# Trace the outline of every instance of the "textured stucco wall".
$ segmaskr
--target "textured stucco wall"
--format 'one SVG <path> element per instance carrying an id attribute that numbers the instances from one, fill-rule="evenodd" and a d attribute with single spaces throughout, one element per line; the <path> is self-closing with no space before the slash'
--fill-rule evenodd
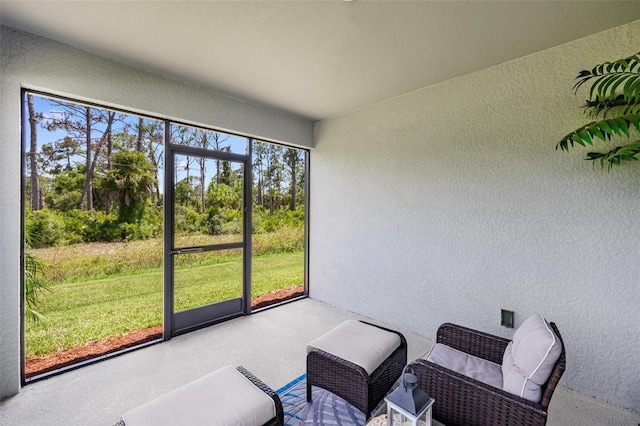
<path id="1" fill-rule="evenodd" d="M 438 324 L 451 321 L 511 338 L 512 330 L 500 327 L 500 308 L 516 311 L 516 328 L 529 315 L 539 312 L 556 322 L 566 342 L 568 362 L 562 385 L 640 411 L 640 229 L 636 226 L 640 204 L 640 164 L 631 164 L 606 172 L 582 160 L 586 151 L 578 148 L 568 154 L 554 151 L 559 138 L 588 120 L 579 109 L 584 97 L 574 96 L 571 89 L 577 72 L 606 60 L 613 60 L 635 53 L 640 45 L 640 21 L 408 94 L 316 124 L 316 148 L 312 154 L 311 185 L 310 296 L 434 339 Z"/>
<path id="2" fill-rule="evenodd" d="M 214 126 L 218 129 L 232 131 L 269 140 L 309 147 L 313 145 L 313 123 L 305 119 L 165 78 L 98 57 L 62 44 L 3 26 L 1 32 L 0 175 L 0 398 L 14 394 L 19 390 L 20 342 L 19 301 L 20 207 L 20 88 L 27 87 L 135 111 L 150 113 L 163 118 L 174 118 L 182 121 Z"/>

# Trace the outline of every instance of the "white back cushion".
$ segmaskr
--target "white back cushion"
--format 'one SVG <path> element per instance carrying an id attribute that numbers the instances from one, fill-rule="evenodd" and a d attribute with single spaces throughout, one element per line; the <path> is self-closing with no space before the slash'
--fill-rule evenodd
<path id="1" fill-rule="evenodd" d="M 503 374 L 503 390 L 522 397 L 533 402 L 539 403 L 541 398 L 541 386 L 547 381 L 562 350 L 562 344 L 540 313 L 526 319 L 514 334 L 513 339 L 506 348 L 503 360 L 502 370 Z"/>

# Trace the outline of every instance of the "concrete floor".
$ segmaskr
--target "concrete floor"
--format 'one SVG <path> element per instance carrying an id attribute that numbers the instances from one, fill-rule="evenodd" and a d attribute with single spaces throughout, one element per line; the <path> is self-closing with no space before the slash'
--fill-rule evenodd
<path id="1" fill-rule="evenodd" d="M 236 319 L 178 337 L 171 340 L 28 385 L 16 396 L 0 402 L 0 425 L 66 425 L 114 425 L 122 413 L 224 365 L 243 365 L 271 387 L 277 389 L 305 372 L 305 348 L 307 342 L 349 318 L 364 319 L 357 315 L 308 298 L 250 316 Z M 620 408 L 560 386 L 556 391 L 551 404 L 548 424 L 552 426 L 605 425 L 640 426 L 640 413 Z M 409 349 L 408 360 L 418 358 L 429 350 L 433 343 L 430 339 L 405 332 Z"/>

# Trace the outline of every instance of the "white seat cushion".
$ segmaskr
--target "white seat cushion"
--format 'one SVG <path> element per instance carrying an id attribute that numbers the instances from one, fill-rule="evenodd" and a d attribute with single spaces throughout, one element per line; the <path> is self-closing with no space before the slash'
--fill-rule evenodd
<path id="1" fill-rule="evenodd" d="M 255 426 L 262 425 L 276 416 L 275 402 L 241 373 L 231 366 L 226 366 L 136 408 L 124 414 L 122 418 L 127 426 L 152 425 L 156 426 L 169 425 L 211 425 L 232 426 L 230 425 Z"/>
<path id="2" fill-rule="evenodd" d="M 500 365 L 455 349 L 440 343 L 436 343 L 425 359 L 436 364 L 492 386 L 501 389 L 503 385 L 502 369 Z"/>
<path id="3" fill-rule="evenodd" d="M 508 392 L 519 396 L 536 403 L 540 403 L 541 395 L 541 387 L 549 378 L 554 366 L 562 351 L 562 344 L 540 313 L 526 319 L 514 334 L 513 339 L 506 348 L 503 360 L 502 369 L 504 381 L 503 389 Z"/>
<path id="4" fill-rule="evenodd" d="M 319 349 L 360 366 L 370 375 L 400 346 L 401 342 L 399 335 L 355 320 L 347 320 L 338 326 L 310 342 L 307 347 L 307 353 L 314 349 Z"/>

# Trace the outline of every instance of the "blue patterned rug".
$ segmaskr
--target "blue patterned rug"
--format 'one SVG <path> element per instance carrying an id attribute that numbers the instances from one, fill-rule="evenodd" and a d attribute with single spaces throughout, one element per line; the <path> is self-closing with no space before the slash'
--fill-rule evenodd
<path id="1" fill-rule="evenodd" d="M 362 426 L 366 423 L 365 415 L 343 399 L 325 390 L 314 386 L 312 390 L 312 403 L 306 403 L 306 373 L 276 391 L 284 407 L 284 426 L 316 425 Z"/>

